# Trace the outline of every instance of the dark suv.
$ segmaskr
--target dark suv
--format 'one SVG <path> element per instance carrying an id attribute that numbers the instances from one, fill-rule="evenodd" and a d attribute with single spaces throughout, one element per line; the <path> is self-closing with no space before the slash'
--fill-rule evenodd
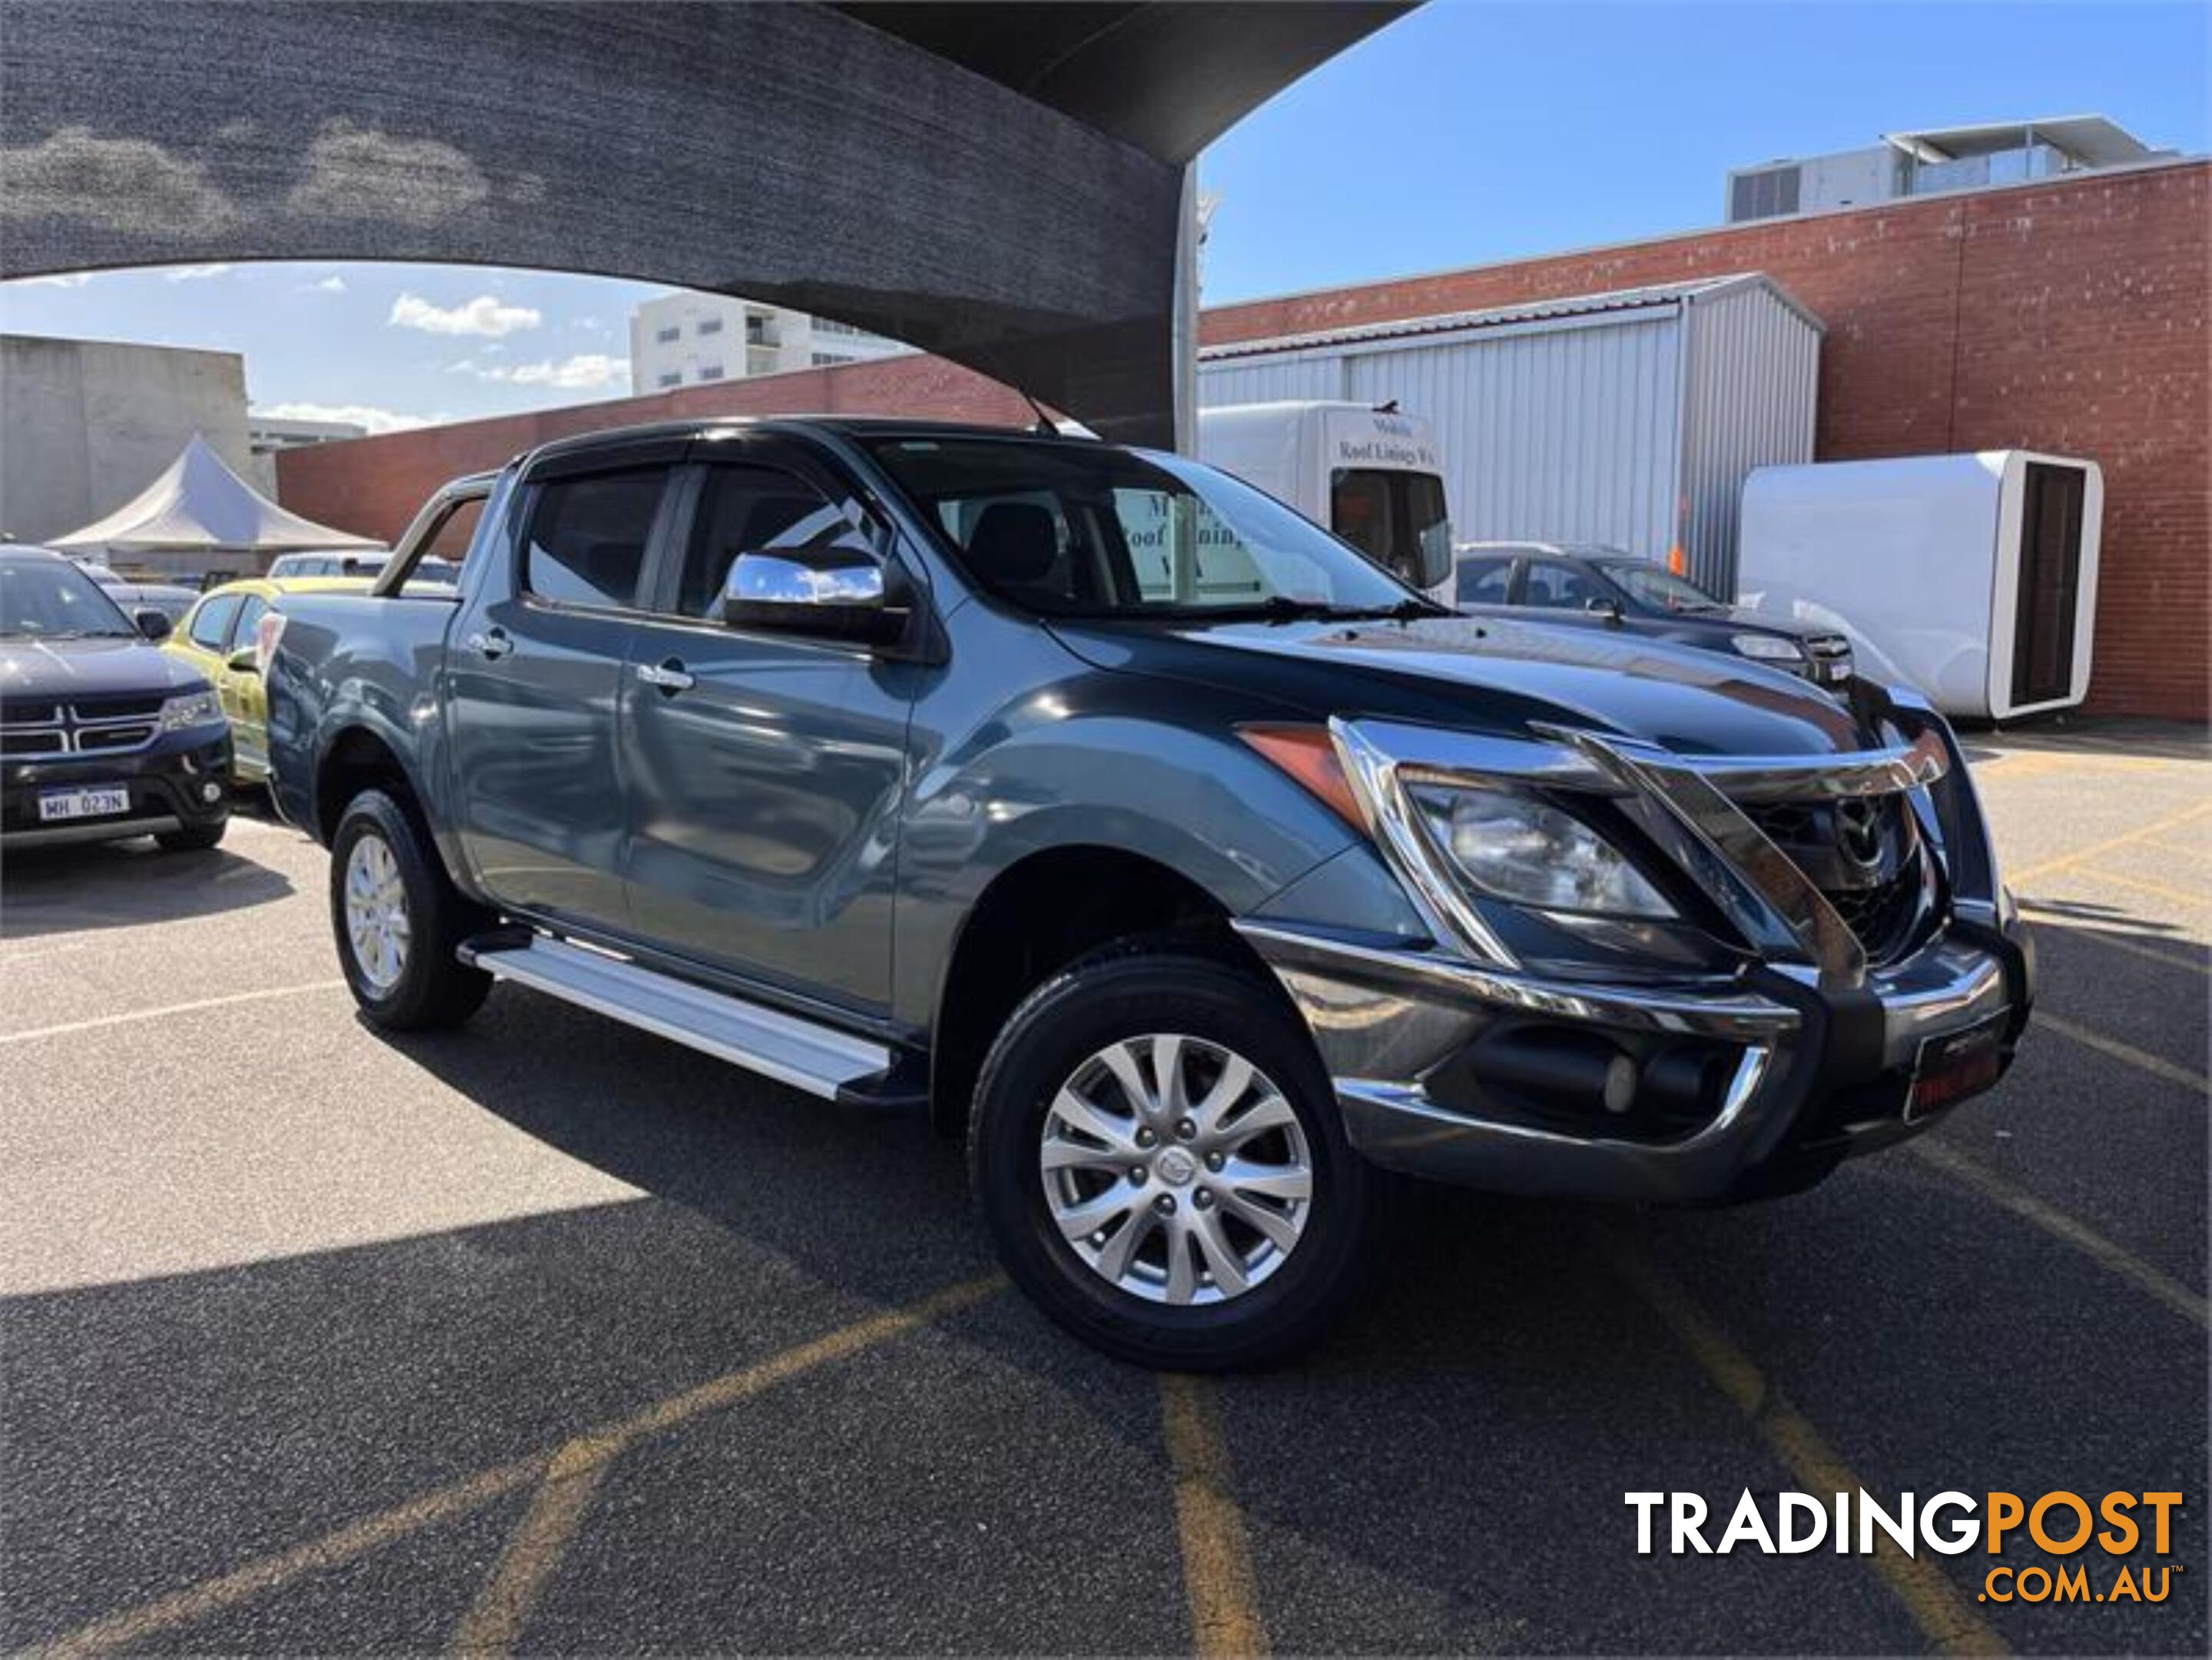
<path id="1" fill-rule="evenodd" d="M 285 595 L 267 673 L 275 800 L 328 846 L 337 956 L 366 1018 L 395 1031 L 463 1020 L 501 978 L 692 1045 L 835 1104 L 911 1102 L 967 1142 L 982 1215 L 1011 1273 L 1054 1316 L 1112 1353 L 1161 1364 L 1217 1366 L 1279 1354 L 1310 1336 L 1353 1288 L 1378 1166 L 1502 1190 L 1700 1201 L 1786 1190 L 1917 1130 L 2001 1075 L 2028 1012 L 2031 966 L 1954 741 L 1924 703 L 1856 680 L 1838 697 L 1746 661 L 1593 631 L 1456 616 L 1270 497 L 1189 459 L 1084 441 L 907 421 L 791 420 L 674 424 L 564 439 L 434 501 L 369 594 Z M 482 507 L 457 591 L 407 586 L 408 564 L 453 516 Z"/>
<path id="2" fill-rule="evenodd" d="M 1801 624 L 1724 603 L 1660 565 L 1607 546 L 1528 542 L 1463 544 L 1455 550 L 1452 593 L 1459 610 L 1479 615 L 1509 608 L 1541 610 L 1548 621 L 1617 630 L 1747 658 L 1826 687 L 1840 687 L 1850 679 L 1855 670 L 1850 642 L 1832 629 Z"/>
<path id="3" fill-rule="evenodd" d="M 69 560 L 42 549 L 0 548 L 0 848 L 152 836 L 166 849 L 211 848 L 224 834 L 228 812 L 229 728 L 210 683 L 155 646 L 170 630 L 167 616 L 149 607 L 127 617 L 98 582 Z"/>

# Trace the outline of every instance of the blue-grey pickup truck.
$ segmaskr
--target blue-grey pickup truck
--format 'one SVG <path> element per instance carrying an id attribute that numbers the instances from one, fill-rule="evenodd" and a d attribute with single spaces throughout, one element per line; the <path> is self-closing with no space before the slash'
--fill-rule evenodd
<path id="1" fill-rule="evenodd" d="M 263 639 L 276 802 L 331 849 L 331 909 L 343 970 L 368 1019 L 395 1031 L 459 1022 L 503 978 L 665 1035 L 831 1101 L 910 1101 L 967 1140 L 981 1213 L 1012 1275 L 1054 1318 L 1115 1355 L 1182 1368 L 1252 1364 L 1306 1342 L 1354 1287 L 1382 1170 L 1516 1193 L 1709 1202 L 1801 1189 L 1846 1158 L 1912 1135 L 2002 1074 L 2029 1012 L 2032 963 L 1954 734 L 1917 699 L 1857 678 L 1833 693 L 1753 663 L 1598 631 L 1453 615 L 1279 502 L 1203 465 L 1091 441 L 913 422 L 821 419 L 659 425 L 556 441 L 434 498 L 370 594 L 288 596 Z M 456 590 L 402 593 L 410 563 L 475 515 Z"/>

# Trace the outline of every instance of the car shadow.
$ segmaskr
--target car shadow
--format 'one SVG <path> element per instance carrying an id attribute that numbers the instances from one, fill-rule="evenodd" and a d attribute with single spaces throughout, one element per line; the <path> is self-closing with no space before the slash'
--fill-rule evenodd
<path id="1" fill-rule="evenodd" d="M 281 900 L 295 891 L 289 879 L 263 863 L 221 848 L 174 854 L 160 849 L 149 837 L 133 841 L 9 851 L 0 860 L 0 938 L 11 940 L 218 915 Z"/>

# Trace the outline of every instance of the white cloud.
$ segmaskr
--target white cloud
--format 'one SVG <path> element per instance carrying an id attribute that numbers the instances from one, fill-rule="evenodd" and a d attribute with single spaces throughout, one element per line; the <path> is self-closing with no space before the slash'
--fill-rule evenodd
<path id="1" fill-rule="evenodd" d="M 626 384 L 629 372 L 629 360 L 604 354 L 578 354 L 558 362 L 550 360 L 520 365 L 480 368 L 467 361 L 451 366 L 457 370 L 465 370 L 483 380 L 521 386 L 542 386 L 561 390 L 602 390 L 617 384 Z"/>
<path id="2" fill-rule="evenodd" d="M 92 274 L 88 272 L 70 272 L 24 279 L 22 283 L 27 286 L 46 286 L 65 289 L 81 288 L 90 281 Z"/>
<path id="3" fill-rule="evenodd" d="M 540 325 L 543 314 L 533 307 L 505 304 L 491 295 L 481 295 L 452 308 L 442 308 L 410 292 L 404 294 L 395 301 L 387 321 L 391 325 L 430 333 L 457 336 L 496 337 Z"/>
<path id="4" fill-rule="evenodd" d="M 437 423 L 449 418 L 442 415 L 422 417 L 360 404 L 330 405 L 310 402 L 292 402 L 254 406 L 252 414 L 276 419 L 348 423 L 362 426 L 373 435 L 410 429 Z"/>
<path id="5" fill-rule="evenodd" d="M 233 268 L 230 265 L 217 263 L 172 268 L 164 273 L 166 281 L 174 283 L 207 280 L 228 273 Z"/>
<path id="6" fill-rule="evenodd" d="M 331 293 L 342 293 L 346 291 L 347 284 L 342 276 L 333 274 L 309 286 L 315 291 Z"/>

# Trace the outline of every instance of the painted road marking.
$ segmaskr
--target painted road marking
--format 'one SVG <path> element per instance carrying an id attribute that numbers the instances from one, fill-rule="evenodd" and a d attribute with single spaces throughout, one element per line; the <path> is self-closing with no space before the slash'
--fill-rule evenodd
<path id="1" fill-rule="evenodd" d="M 500 1559 L 459 1625 L 450 1647 L 456 1654 L 500 1655 L 509 1653 L 563 1558 L 622 1444 L 586 1437 L 571 1441 L 553 1456 L 525 1515 L 511 1535 Z"/>
<path id="2" fill-rule="evenodd" d="M 2212 903 L 2212 894 L 2202 890 L 2184 890 L 2172 885 L 2118 873 L 2101 866 L 2091 866 L 2081 871 L 2082 875 L 2094 880 L 2117 883 L 2183 905 L 2203 906 Z"/>
<path id="3" fill-rule="evenodd" d="M 1600 1235 L 1601 1243 L 1614 1268 L 1665 1325 L 1712 1382 L 1741 1411 L 1804 1490 L 1814 1493 L 1857 1491 L 1864 1485 L 1807 1420 L 1775 1391 L 1752 1360 L 1696 1305 L 1679 1286 L 1608 1231 Z M 1979 1616 L 1947 1576 L 1927 1560 L 1905 1554 L 1886 1535 L 1877 1534 L 1870 1564 L 1936 1651 L 1948 1654 L 1996 1655 L 2008 1652 L 2003 1640 Z"/>
<path id="4" fill-rule="evenodd" d="M 1230 1462 L 1212 1385 L 1206 1379 L 1183 1374 L 1161 1374 L 1159 1382 L 1164 1434 L 1172 1469 L 1177 1524 L 1195 1654 L 1201 1660 L 1225 1660 L 1229 1657 L 1264 1657 L 1267 1651 L 1244 1519 L 1231 1492 Z"/>
<path id="5" fill-rule="evenodd" d="M 340 977 L 316 982 L 227 994 L 145 1010 L 133 1011 L 12 1033 L 0 1033 L 0 1045 L 9 1045 L 68 1036 L 222 1007 L 315 994 L 344 988 L 346 982 Z"/>
<path id="6" fill-rule="evenodd" d="M 2049 859 L 2006 874 L 2006 879 L 2017 891 L 2027 882 L 2072 868 L 2118 848 L 2155 837 L 2212 813 L 2212 804 L 2205 804 L 2131 831 L 2093 843 L 2079 850 Z"/>
<path id="7" fill-rule="evenodd" d="M 46 1645 L 33 1645 L 32 1652 L 71 1655 L 101 1652 L 135 1645 L 311 1573 L 335 1567 L 430 1526 L 465 1517 L 538 1477 L 548 1460 L 538 1455 L 496 1467 L 360 1521 L 309 1542 L 263 1558 L 201 1584 L 91 1622 Z"/>
<path id="8" fill-rule="evenodd" d="M 2212 1092 L 2212 1079 L 2125 1043 L 2039 1010 L 2031 1018 L 2031 1029 L 2045 1029 L 2170 1082 L 2175 1083 L 2200 1094 Z"/>
<path id="9" fill-rule="evenodd" d="M 2171 1309 L 2203 1327 L 2212 1327 L 2212 1309 L 2206 1298 L 2144 1262 L 2118 1243 L 2002 1177 L 1940 1143 L 1923 1137 L 1907 1144 L 1910 1151 L 1985 1197 L 2085 1254 Z"/>
<path id="10" fill-rule="evenodd" d="M 133 1645 L 313 1572 L 343 1563 L 431 1525 L 466 1517 L 506 1494 L 551 1478 L 562 1456 L 581 1445 L 606 1449 L 601 1462 L 630 1444 L 717 1408 L 744 1401 L 809 1370 L 854 1354 L 981 1301 L 1002 1287 L 1005 1280 L 994 1275 L 956 1285 L 910 1304 L 864 1319 L 661 1401 L 628 1418 L 588 1432 L 552 1450 L 528 1456 L 464 1479 L 301 1545 L 263 1558 L 199 1584 L 103 1617 L 36 1649 L 43 1652 L 80 1655 Z M 540 1507 L 535 1500 L 492 1575 L 496 1582 L 522 1543 L 524 1558 L 544 1579 L 558 1562 L 522 1538 Z M 541 1522 L 537 1539 L 551 1540 L 552 1530 Z M 588 1459 L 579 1454 L 563 1477 Z"/>

